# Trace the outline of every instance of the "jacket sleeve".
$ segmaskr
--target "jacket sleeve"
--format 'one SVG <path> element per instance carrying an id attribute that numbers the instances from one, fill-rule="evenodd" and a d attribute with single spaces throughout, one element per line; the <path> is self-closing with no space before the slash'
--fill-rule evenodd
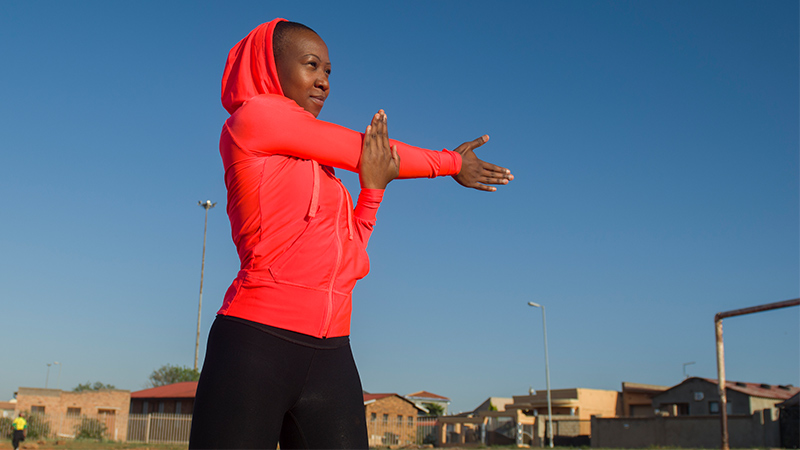
<path id="1" fill-rule="evenodd" d="M 228 120 L 225 125 L 239 147 L 258 154 L 266 155 L 277 154 L 315 160 L 320 163 L 357 173 L 362 146 L 363 134 L 335 124 L 319 120 L 296 104 L 293 100 L 277 95 L 265 94 L 253 98 L 238 109 Z M 396 145 L 401 159 L 400 178 L 428 178 L 457 174 L 461 168 L 461 157 L 457 152 L 427 150 L 390 139 L 391 145 Z"/>
<path id="2" fill-rule="evenodd" d="M 375 224 L 377 211 L 384 194 L 384 189 L 368 189 L 362 188 L 358 198 L 354 213 L 355 234 L 361 244 L 362 248 L 366 248 Z"/>

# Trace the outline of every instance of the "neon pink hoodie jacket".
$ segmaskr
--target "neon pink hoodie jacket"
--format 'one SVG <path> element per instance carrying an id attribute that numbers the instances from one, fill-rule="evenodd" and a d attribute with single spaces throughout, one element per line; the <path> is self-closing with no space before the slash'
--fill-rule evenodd
<path id="1" fill-rule="evenodd" d="M 354 211 L 348 190 L 335 175 L 334 167 L 357 172 L 361 153 L 363 134 L 317 119 L 282 93 L 272 52 L 272 36 L 276 24 L 285 19 L 275 19 L 256 28 L 230 51 L 222 80 L 222 104 L 231 115 L 224 125 L 220 140 L 220 152 L 223 160 L 228 198 L 227 210 L 241 264 L 240 271 L 227 292 L 218 314 L 233 316 L 317 337 L 349 336 L 351 305 L 351 292 L 356 282 L 369 272 L 369 263 L 366 248 L 384 190 L 362 189 Z M 426 150 L 393 141 L 401 157 L 400 178 L 431 177 L 458 174 L 462 158 L 455 152 Z"/>

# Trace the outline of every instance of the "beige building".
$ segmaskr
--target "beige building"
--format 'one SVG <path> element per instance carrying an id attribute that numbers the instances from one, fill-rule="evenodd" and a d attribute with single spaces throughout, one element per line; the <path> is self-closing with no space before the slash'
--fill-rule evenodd
<path id="1" fill-rule="evenodd" d="M 471 413 L 439 418 L 437 433 L 437 446 L 486 445 L 521 445 L 540 446 L 549 440 L 547 391 L 541 391 L 534 394 L 514 396 L 512 400 L 494 397 L 486 400 Z M 550 390 L 553 427 L 553 434 L 558 445 L 587 445 L 591 432 L 591 416 L 614 417 L 620 416 L 622 409 L 622 397 L 620 392 L 614 391 L 579 388 Z"/>
<path id="2" fill-rule="evenodd" d="M 616 391 L 579 388 L 559 389 L 551 390 L 552 413 L 556 421 L 555 416 L 566 417 L 581 420 L 590 420 L 592 416 L 616 417 L 622 414 L 622 399 L 620 393 Z M 532 395 L 513 396 L 513 403 L 506 406 L 506 409 L 521 409 L 532 414 L 545 417 L 548 413 L 547 391 L 539 391 Z"/>
<path id="3" fill-rule="evenodd" d="M 130 390 L 104 389 L 94 391 L 72 392 L 54 389 L 32 388 L 20 387 L 17 393 L 17 411 L 27 411 L 33 414 L 42 414 L 49 423 L 51 434 L 57 437 L 73 437 L 77 426 L 79 426 L 83 417 L 99 420 L 105 426 L 107 439 L 126 441 L 130 400 Z"/>
<path id="4" fill-rule="evenodd" d="M 653 406 L 653 397 L 660 394 L 669 389 L 667 386 L 663 386 L 626 382 L 622 382 L 622 417 L 651 417 L 655 415 L 655 410 Z"/>
<path id="5" fill-rule="evenodd" d="M 484 411 L 505 411 L 506 406 L 513 403 L 513 399 L 504 397 L 490 397 L 480 405 L 473 410 L 473 415 Z"/>

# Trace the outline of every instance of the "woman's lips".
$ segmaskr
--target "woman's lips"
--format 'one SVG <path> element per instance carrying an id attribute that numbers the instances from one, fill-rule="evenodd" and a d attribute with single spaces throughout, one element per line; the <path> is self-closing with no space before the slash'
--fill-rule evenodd
<path id="1" fill-rule="evenodd" d="M 311 96 L 310 98 L 312 101 L 320 106 L 323 106 L 325 101 L 325 98 L 323 97 Z"/>

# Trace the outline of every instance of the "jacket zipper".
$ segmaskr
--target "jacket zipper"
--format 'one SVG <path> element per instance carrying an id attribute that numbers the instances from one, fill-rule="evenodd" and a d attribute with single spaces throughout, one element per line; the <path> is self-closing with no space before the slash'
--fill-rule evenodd
<path id="1" fill-rule="evenodd" d="M 336 278 L 337 277 L 342 257 L 342 246 L 339 227 L 340 223 L 339 222 L 342 210 L 343 196 L 342 190 L 345 189 L 341 182 L 336 178 L 337 183 L 340 187 L 339 192 L 339 197 L 335 225 L 335 232 L 337 247 L 337 255 L 335 267 L 331 278 L 328 290 L 328 301 L 323 330 L 322 337 L 327 337 L 332 317 L 333 303 L 333 290 Z"/>

